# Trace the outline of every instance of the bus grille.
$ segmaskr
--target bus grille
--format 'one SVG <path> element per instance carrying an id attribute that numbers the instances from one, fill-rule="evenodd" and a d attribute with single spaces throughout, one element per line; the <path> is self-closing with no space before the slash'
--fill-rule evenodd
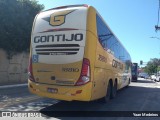
<path id="1" fill-rule="evenodd" d="M 38 55 L 72 55 L 77 54 L 80 48 L 79 44 L 51 44 L 47 45 L 37 45 L 35 50 Z"/>

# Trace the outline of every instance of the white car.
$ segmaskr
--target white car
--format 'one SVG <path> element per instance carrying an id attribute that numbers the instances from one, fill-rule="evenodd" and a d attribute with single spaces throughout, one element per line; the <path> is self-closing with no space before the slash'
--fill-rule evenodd
<path id="1" fill-rule="evenodd" d="M 140 73 L 139 76 L 140 77 L 145 79 L 149 79 L 149 75 L 146 73 Z"/>
<path id="2" fill-rule="evenodd" d="M 151 80 L 156 80 L 156 76 L 155 75 L 151 75 Z"/>
<path id="3" fill-rule="evenodd" d="M 160 79 L 160 76 L 157 76 L 156 78 L 156 82 L 157 80 L 159 83 Z"/>

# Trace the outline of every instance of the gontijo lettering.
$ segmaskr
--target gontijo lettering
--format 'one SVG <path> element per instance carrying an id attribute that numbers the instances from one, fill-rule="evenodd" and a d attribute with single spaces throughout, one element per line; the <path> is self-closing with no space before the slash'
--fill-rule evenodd
<path id="1" fill-rule="evenodd" d="M 70 41 L 82 41 L 83 39 L 83 34 L 82 33 L 78 33 L 76 34 L 72 34 L 68 36 L 67 34 L 67 36 L 64 34 L 50 35 L 36 36 L 34 38 L 34 43 L 41 43 L 50 42 L 54 42 L 58 41 L 56 42 Z"/>
<path id="2" fill-rule="evenodd" d="M 113 59 L 112 63 L 112 67 L 116 68 L 123 69 L 123 64 Z"/>

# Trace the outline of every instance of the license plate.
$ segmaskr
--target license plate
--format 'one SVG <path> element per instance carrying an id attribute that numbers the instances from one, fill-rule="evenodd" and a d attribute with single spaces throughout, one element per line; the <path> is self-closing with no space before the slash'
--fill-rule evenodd
<path id="1" fill-rule="evenodd" d="M 58 93 L 58 89 L 56 88 L 47 88 L 47 91 L 50 93 Z"/>

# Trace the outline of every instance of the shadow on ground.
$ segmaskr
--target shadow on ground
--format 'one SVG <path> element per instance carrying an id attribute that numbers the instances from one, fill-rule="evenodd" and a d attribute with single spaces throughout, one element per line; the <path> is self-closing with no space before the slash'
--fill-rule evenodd
<path id="1" fill-rule="evenodd" d="M 116 98 L 109 101 L 108 103 L 104 104 L 97 101 L 87 102 L 77 102 L 79 101 L 67 102 L 61 101 L 56 104 L 49 106 L 40 110 L 41 113 L 49 117 L 55 117 L 62 118 L 67 116 L 74 117 L 76 116 L 83 117 L 88 115 L 90 117 L 99 117 L 99 115 L 103 115 L 107 117 L 109 113 L 114 116 L 114 115 L 117 116 L 125 115 L 126 117 L 126 111 L 159 111 L 160 105 L 158 101 L 160 100 L 160 89 L 158 88 L 143 87 L 135 86 L 130 86 L 128 87 L 118 91 Z M 143 83 L 150 83 L 150 82 L 143 80 L 145 81 L 140 81 Z"/>

